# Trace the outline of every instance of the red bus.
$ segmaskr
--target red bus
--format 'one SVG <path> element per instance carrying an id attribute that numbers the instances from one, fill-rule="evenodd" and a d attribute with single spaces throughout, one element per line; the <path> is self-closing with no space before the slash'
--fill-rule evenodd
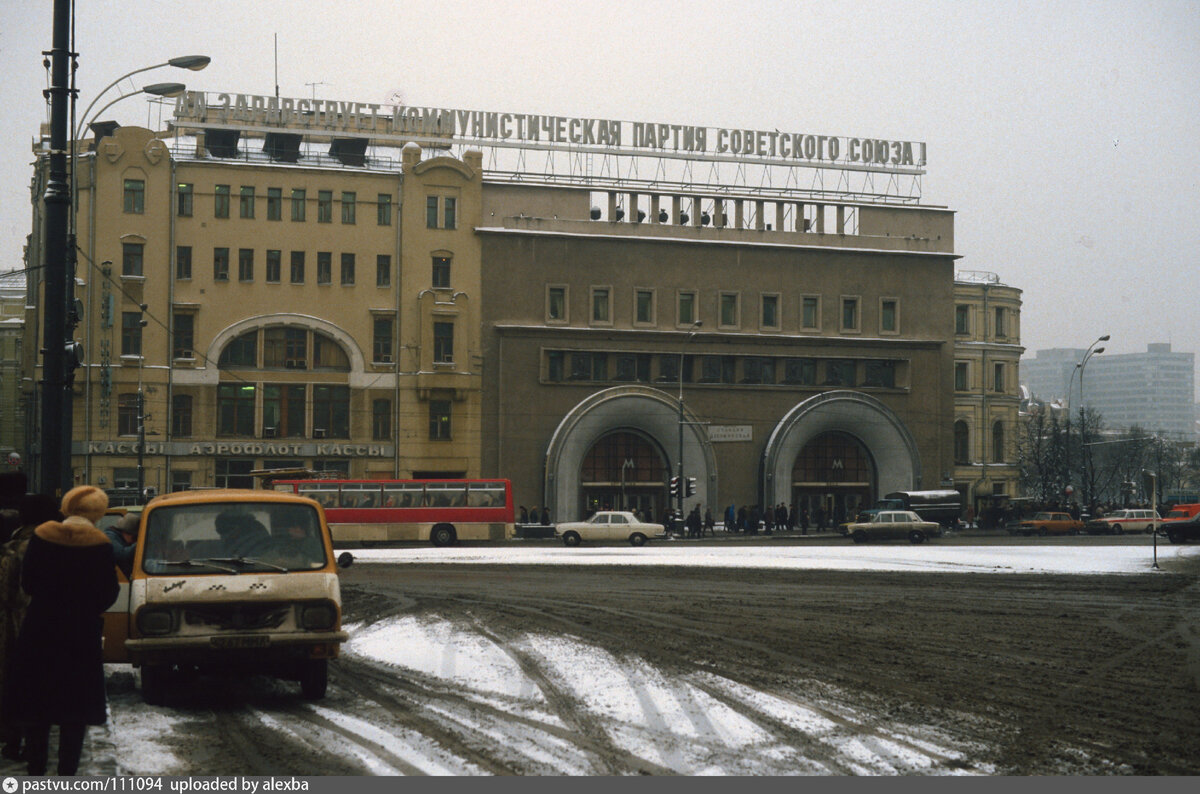
<path id="1" fill-rule="evenodd" d="M 338 479 L 272 479 L 269 488 L 312 498 L 322 505 L 335 543 L 355 541 L 365 544 L 404 541 L 430 541 L 436 546 L 450 545 L 459 540 L 501 540 L 514 538 L 515 531 L 511 484 L 509 480 L 360 480 Z"/>

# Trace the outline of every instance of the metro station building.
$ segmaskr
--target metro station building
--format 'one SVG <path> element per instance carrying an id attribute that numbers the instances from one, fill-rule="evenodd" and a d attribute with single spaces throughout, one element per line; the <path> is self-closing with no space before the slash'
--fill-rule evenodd
<path id="1" fill-rule="evenodd" d="M 93 124 L 95 136 L 77 143 L 75 216 L 80 258 L 75 279 L 85 360 L 74 376 L 72 460 L 76 479 L 114 490 L 143 482 L 159 490 L 249 484 L 252 469 L 302 465 L 362 478 L 509 477 L 519 504 L 548 507 L 557 522 L 623 504 L 659 518 L 669 505 L 668 480 L 680 474 L 697 482 L 684 507 L 786 503 L 840 517 L 890 490 L 951 487 L 956 476 L 954 212 L 919 200 L 926 147 L 914 142 L 555 117 L 192 93 L 180 97 L 166 131 Z M 23 386 L 30 406 L 40 386 L 40 282 L 31 277 Z M 27 265 L 41 262 L 41 215 L 48 142 L 35 143 L 34 224 Z M 29 421 L 29 448 L 36 451 L 38 421 Z"/>

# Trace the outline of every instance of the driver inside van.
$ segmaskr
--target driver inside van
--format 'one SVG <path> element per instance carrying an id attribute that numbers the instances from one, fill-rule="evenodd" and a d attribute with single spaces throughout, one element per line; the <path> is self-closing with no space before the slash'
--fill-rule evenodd
<path id="1" fill-rule="evenodd" d="M 234 557 L 256 557 L 268 549 L 270 536 L 265 526 L 250 514 L 238 511 L 226 511 L 217 515 L 215 523 L 216 530 L 222 541 L 229 556 Z"/>

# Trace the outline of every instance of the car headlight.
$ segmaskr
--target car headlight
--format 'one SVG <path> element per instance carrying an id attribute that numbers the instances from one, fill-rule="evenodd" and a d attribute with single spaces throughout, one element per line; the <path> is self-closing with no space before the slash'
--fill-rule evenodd
<path id="1" fill-rule="evenodd" d="M 338 611 L 335 605 L 329 601 L 313 604 L 305 604 L 300 607 L 300 627 L 306 630 L 328 630 L 335 627 L 338 617 Z"/>
<path id="2" fill-rule="evenodd" d="M 137 613 L 136 623 L 139 631 L 143 636 L 159 636 L 175 632 L 175 619 L 173 610 L 162 608 L 144 608 Z"/>

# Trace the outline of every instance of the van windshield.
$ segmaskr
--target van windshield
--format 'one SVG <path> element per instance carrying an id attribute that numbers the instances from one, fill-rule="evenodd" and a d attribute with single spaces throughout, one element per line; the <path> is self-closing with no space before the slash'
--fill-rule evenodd
<path id="1" fill-rule="evenodd" d="M 151 510 L 144 531 L 142 568 L 147 574 L 210 573 L 234 573 L 320 569 L 327 563 L 318 512 L 310 505 L 267 502 L 215 502 L 164 506 Z"/>

